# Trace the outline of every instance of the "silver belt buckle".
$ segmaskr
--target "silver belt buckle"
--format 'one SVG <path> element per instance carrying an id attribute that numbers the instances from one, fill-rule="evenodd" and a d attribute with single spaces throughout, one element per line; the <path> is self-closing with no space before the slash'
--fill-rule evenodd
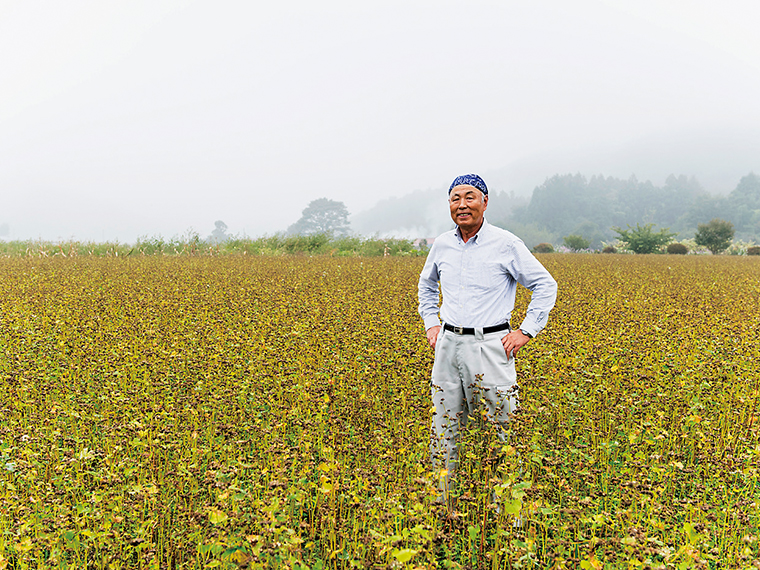
<path id="1" fill-rule="evenodd" d="M 455 326 L 453 331 L 454 332 L 459 335 L 463 335 L 464 333 L 464 328 L 460 326 Z"/>

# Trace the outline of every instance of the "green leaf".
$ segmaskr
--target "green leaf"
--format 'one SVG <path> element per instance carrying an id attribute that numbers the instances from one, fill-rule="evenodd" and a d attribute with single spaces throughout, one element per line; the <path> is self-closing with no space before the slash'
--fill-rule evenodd
<path id="1" fill-rule="evenodd" d="M 401 563 L 407 563 L 417 554 L 417 550 L 407 549 L 403 549 L 401 550 L 394 550 L 393 555 L 396 560 Z"/>
<path id="2" fill-rule="evenodd" d="M 468 525 L 468 533 L 471 541 L 473 541 L 477 540 L 477 538 L 480 532 L 480 528 L 479 524 L 474 526 L 470 525 L 469 527 Z"/>
<path id="3" fill-rule="evenodd" d="M 228 520 L 227 514 L 220 510 L 216 509 L 212 509 L 209 513 L 209 520 L 212 524 L 217 525 L 221 524 Z"/>
<path id="4" fill-rule="evenodd" d="M 683 524 L 683 529 L 687 536 L 690 543 L 695 543 L 700 536 L 694 527 L 692 523 L 687 522 Z"/>
<path id="5" fill-rule="evenodd" d="M 505 502 L 503 507 L 504 512 L 509 515 L 517 515 L 520 511 L 522 507 L 522 499 L 517 498 L 510 501 Z"/>

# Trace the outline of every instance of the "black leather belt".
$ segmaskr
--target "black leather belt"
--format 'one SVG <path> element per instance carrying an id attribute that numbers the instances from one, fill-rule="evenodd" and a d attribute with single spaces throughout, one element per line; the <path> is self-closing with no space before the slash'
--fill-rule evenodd
<path id="1" fill-rule="evenodd" d="M 457 327 L 444 323 L 443 328 L 448 331 L 461 335 L 475 335 L 475 328 L 465 327 Z M 503 323 L 503 324 L 483 328 L 483 333 L 486 334 L 510 329 L 510 323 Z"/>

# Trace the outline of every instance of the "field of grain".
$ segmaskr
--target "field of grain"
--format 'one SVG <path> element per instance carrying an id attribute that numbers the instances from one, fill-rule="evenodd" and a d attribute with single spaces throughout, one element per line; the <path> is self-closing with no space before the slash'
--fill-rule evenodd
<path id="1" fill-rule="evenodd" d="M 462 568 L 760 568 L 760 364 L 760 258 L 588 255 L 541 256 L 560 285 L 559 299 L 547 329 L 517 357 L 523 408 L 510 427 L 509 445 L 500 445 L 491 426 L 474 424 L 464 438 L 455 509 L 435 504 L 435 478 L 428 461 L 430 409 L 428 373 L 433 360 L 416 313 L 416 284 L 422 258 L 198 257 L 0 259 L 0 570 L 28 568 Z M 521 290 L 513 323 L 521 319 L 528 295 Z"/>

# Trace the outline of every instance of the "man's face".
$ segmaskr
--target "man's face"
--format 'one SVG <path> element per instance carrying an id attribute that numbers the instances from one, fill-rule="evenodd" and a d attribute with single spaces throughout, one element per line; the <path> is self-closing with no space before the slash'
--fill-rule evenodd
<path id="1" fill-rule="evenodd" d="M 464 231 L 470 231 L 477 230 L 482 223 L 488 200 L 488 196 L 483 194 L 479 189 L 469 185 L 460 185 L 453 188 L 449 195 L 449 203 L 452 220 Z"/>

